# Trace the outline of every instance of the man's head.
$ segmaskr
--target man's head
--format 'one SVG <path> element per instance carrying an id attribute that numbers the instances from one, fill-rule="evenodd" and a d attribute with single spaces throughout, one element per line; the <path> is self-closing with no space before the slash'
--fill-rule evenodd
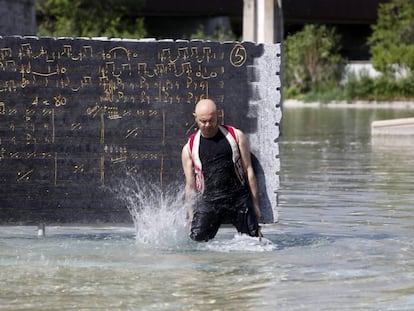
<path id="1" fill-rule="evenodd" d="M 217 108 L 214 102 L 210 99 L 202 99 L 196 105 L 194 114 L 195 120 L 200 130 L 203 137 L 210 138 L 215 136 L 218 130 L 218 121 Z"/>

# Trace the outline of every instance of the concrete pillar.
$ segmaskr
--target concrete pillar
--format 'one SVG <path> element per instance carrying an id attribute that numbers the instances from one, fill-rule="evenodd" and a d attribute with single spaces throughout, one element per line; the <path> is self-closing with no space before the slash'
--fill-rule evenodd
<path id="1" fill-rule="evenodd" d="M 282 0 L 275 0 L 274 13 L 274 42 L 278 43 L 282 43 L 283 42 L 284 32 L 284 22 L 283 15 Z"/>
<path id="2" fill-rule="evenodd" d="M 248 41 L 253 41 L 259 43 L 270 43 L 281 42 L 283 31 L 282 8 L 282 0 L 244 0 L 243 17 L 243 40 Z"/>
<path id="3" fill-rule="evenodd" d="M 256 21 L 256 0 L 244 0 L 243 13 L 243 40 L 246 41 L 256 41 L 257 36 Z"/>
<path id="4" fill-rule="evenodd" d="M 274 43 L 274 0 L 257 0 L 257 43 Z"/>

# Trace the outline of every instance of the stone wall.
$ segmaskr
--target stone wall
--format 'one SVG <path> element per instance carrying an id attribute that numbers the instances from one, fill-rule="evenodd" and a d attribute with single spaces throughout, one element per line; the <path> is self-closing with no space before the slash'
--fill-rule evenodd
<path id="1" fill-rule="evenodd" d="M 279 45 L 230 42 L 225 43 L 196 41 L 173 41 L 67 38 L 60 39 L 12 36 L 0 38 L 0 218 L 2 223 L 70 223 L 121 222 L 132 221 L 125 205 L 112 191 L 131 175 L 163 188 L 173 185 L 179 188 L 184 185 L 180 154 L 188 136 L 195 130 L 192 112 L 199 99 L 212 98 L 217 103 L 221 123 L 231 124 L 243 130 L 250 140 L 254 163 L 259 182 L 263 222 L 277 221 L 277 196 L 280 168 L 278 142 L 281 115 L 279 74 L 281 59 Z"/>

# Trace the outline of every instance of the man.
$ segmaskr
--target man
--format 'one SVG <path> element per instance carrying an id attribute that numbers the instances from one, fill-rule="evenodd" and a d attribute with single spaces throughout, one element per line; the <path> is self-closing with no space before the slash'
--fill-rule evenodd
<path id="1" fill-rule="evenodd" d="M 186 180 L 185 191 L 185 198 L 188 205 L 188 215 L 190 223 L 190 238 L 196 241 L 207 241 L 214 238 L 219 228 L 222 223 L 231 223 L 236 227 L 238 232 L 254 236 L 260 236 L 258 221 L 260 214 L 257 184 L 251 161 L 250 150 L 248 140 L 242 131 L 233 127 L 219 125 L 216 105 L 211 99 L 203 99 L 198 102 L 195 109 L 194 116 L 199 129 L 196 133 L 191 136 L 182 150 L 182 164 Z"/>

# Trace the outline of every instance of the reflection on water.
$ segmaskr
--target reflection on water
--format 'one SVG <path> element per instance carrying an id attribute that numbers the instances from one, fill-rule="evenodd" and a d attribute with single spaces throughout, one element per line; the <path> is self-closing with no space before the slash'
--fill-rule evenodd
<path id="1" fill-rule="evenodd" d="M 0 227 L 0 310 L 264 310 L 414 310 L 414 246 L 411 238 L 414 227 L 414 191 L 414 148 L 410 145 L 391 147 L 372 143 L 369 131 L 372 120 L 413 116 L 410 110 L 369 109 L 285 108 L 281 145 L 280 223 L 263 227 L 264 238 L 261 242 L 253 238 L 236 235 L 232 227 L 222 228 L 215 240 L 198 244 L 187 239 L 184 208 L 179 188 L 164 195 L 134 179 L 118 190 L 129 203 L 131 214 L 138 220 L 133 227 L 46 227 L 46 238 L 37 238 L 37 227 Z"/>

